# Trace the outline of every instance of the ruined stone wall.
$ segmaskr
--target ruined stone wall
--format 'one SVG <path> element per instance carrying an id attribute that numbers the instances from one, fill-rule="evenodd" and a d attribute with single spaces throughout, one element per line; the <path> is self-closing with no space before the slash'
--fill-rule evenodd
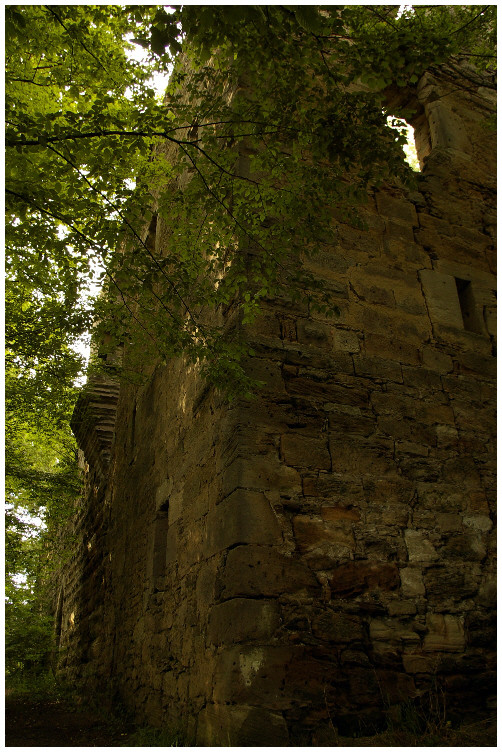
<path id="1" fill-rule="evenodd" d="M 332 209 L 338 239 L 330 251 L 308 262 L 329 283 L 341 315 L 330 321 L 286 300 L 269 302 L 249 334 L 256 354 L 248 369 L 266 384 L 254 402 L 227 406 L 181 360 L 154 369 L 147 387 L 121 386 L 112 456 L 107 470 L 89 483 L 89 498 L 80 515 L 80 551 L 67 571 L 61 618 L 62 666 L 67 673 L 97 687 L 114 687 L 139 718 L 157 725 L 176 725 L 200 744 L 333 744 L 333 728 L 347 734 L 377 728 L 386 712 L 398 718 L 401 705 L 441 687 L 450 713 L 491 708 L 494 700 L 495 568 L 495 416 L 495 174 L 494 137 L 484 121 L 494 104 L 491 91 L 471 71 L 460 87 L 451 71 L 439 78 L 426 74 L 418 88 L 416 108 L 419 153 L 424 167 L 415 193 L 388 184 L 370 195 L 362 211 L 367 230 L 341 223 Z"/>

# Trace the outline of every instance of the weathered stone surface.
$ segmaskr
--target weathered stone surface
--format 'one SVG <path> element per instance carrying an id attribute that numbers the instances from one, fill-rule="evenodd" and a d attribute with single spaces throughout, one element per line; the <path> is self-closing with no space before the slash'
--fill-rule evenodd
<path id="1" fill-rule="evenodd" d="M 460 330 L 463 330 L 463 321 L 455 279 L 453 276 L 430 270 L 421 270 L 420 277 L 425 296 L 430 317 L 433 323 L 454 327 Z"/>
<path id="2" fill-rule="evenodd" d="M 320 592 L 320 586 L 309 568 L 303 563 L 290 557 L 282 555 L 272 548 L 257 546 L 239 546 L 229 552 L 221 579 L 221 596 L 226 599 L 241 596 L 254 596 L 277 597 L 285 593 L 293 593 L 303 591 L 314 594 Z"/>
<path id="3" fill-rule="evenodd" d="M 361 515 L 359 511 L 355 509 L 349 509 L 341 507 L 321 507 L 321 518 L 326 522 L 334 522 L 340 520 L 360 521 Z"/>
<path id="4" fill-rule="evenodd" d="M 376 564 L 369 562 L 353 562 L 341 565 L 332 572 L 329 578 L 330 587 L 333 596 L 342 597 L 352 597 L 365 591 L 378 589 L 385 590 L 395 590 L 399 585 L 400 581 L 398 567 L 393 564 Z"/>
<path id="5" fill-rule="evenodd" d="M 408 597 L 421 596 L 425 595 L 425 588 L 422 575 L 422 572 L 420 568 L 412 567 L 405 567 L 400 570 L 400 575 L 402 590 L 403 594 Z"/>
<path id="6" fill-rule="evenodd" d="M 210 557 L 222 550 L 238 544 L 249 543 L 272 544 L 281 541 L 280 528 L 276 517 L 265 495 L 261 493 L 238 489 L 231 494 L 213 510 L 208 514 L 206 522 L 207 537 L 204 542 L 204 552 L 206 557 Z"/>
<path id="7" fill-rule="evenodd" d="M 394 197 L 384 192 L 377 194 L 377 207 L 380 213 L 384 216 L 399 219 L 413 226 L 418 226 L 418 221 L 416 211 L 414 206 L 410 201 L 405 201 L 399 196 Z"/>
<path id="8" fill-rule="evenodd" d="M 391 338 L 375 333 L 369 333 L 365 335 L 364 348 L 367 355 L 407 364 L 418 365 L 420 361 L 419 349 L 412 344 L 405 343 L 402 339 L 397 337 Z"/>
<path id="9" fill-rule="evenodd" d="M 364 640 L 365 636 L 365 632 L 360 620 L 357 616 L 335 613 L 330 611 L 321 614 L 314 619 L 312 623 L 312 631 L 315 636 L 320 639 L 335 643 L 350 643 Z M 366 656 L 366 665 L 369 662 Z"/>
<path id="10" fill-rule="evenodd" d="M 381 475 L 393 474 L 397 472 L 393 454 L 393 445 L 381 438 L 372 442 L 359 443 L 330 439 L 330 450 L 333 472 L 355 476 L 366 474 Z"/>
<path id="11" fill-rule="evenodd" d="M 402 643 L 411 644 L 419 643 L 420 639 L 418 633 L 410 626 L 401 623 L 397 620 L 388 618 L 384 619 L 375 618 L 370 620 L 370 636 L 375 642 L 394 643 Z"/>
<path id="12" fill-rule="evenodd" d="M 346 519 L 329 520 L 309 517 L 299 515 L 293 518 L 293 531 L 298 548 L 312 567 L 319 569 L 329 568 L 350 557 L 351 552 L 355 550 L 355 542 L 352 530 L 352 520 Z"/>
<path id="13" fill-rule="evenodd" d="M 289 737 L 286 722 L 280 713 L 274 713 L 252 706 L 230 706 L 216 703 L 207 705 L 199 714 L 197 728 L 197 745 L 210 747 L 221 746 L 288 746 Z"/>
<path id="14" fill-rule="evenodd" d="M 418 653 L 405 653 L 403 656 L 403 665 L 406 672 L 412 674 L 425 674 L 434 673 L 436 666 L 434 659 L 429 656 L 425 656 Z"/>
<path id="15" fill-rule="evenodd" d="M 279 625 L 279 616 L 278 607 L 275 601 L 254 600 L 247 598 L 234 598 L 212 608 L 210 615 L 208 629 L 208 638 L 211 644 L 218 645 L 229 645 L 233 643 L 269 639 Z"/>
<path id="16" fill-rule="evenodd" d="M 405 540 L 408 551 L 409 562 L 426 563 L 434 561 L 439 557 L 432 543 L 424 537 L 422 532 L 414 530 L 405 530 Z"/>
<path id="17" fill-rule="evenodd" d="M 335 350 L 353 353 L 359 352 L 360 348 L 360 342 L 357 333 L 349 330 L 333 329 L 332 332 L 333 342 L 333 346 Z"/>
<path id="18" fill-rule="evenodd" d="M 362 484 L 345 478 L 338 475 L 324 473 L 320 473 L 315 477 L 304 477 L 303 482 L 303 493 L 305 497 L 312 496 L 327 498 L 337 502 L 341 502 L 348 498 L 354 501 L 362 499 L 363 495 L 363 488 Z"/>
<path id="19" fill-rule="evenodd" d="M 300 476 L 296 470 L 281 463 L 276 456 L 265 457 L 257 456 L 252 458 L 240 458 L 235 460 L 225 471 L 223 483 L 223 492 L 225 496 L 231 493 L 237 488 L 263 490 L 271 488 L 288 497 L 300 492 L 301 488 Z"/>
<path id="20" fill-rule="evenodd" d="M 463 618 L 451 615 L 435 614 L 428 614 L 426 619 L 427 633 L 424 639 L 423 648 L 425 652 L 440 652 L 459 651 L 463 650 L 465 643 L 465 636 L 463 622 Z"/>
<path id="21" fill-rule="evenodd" d="M 354 364 L 354 370 L 357 375 L 376 379 L 385 380 L 389 379 L 398 382 L 402 382 L 403 378 L 400 363 L 393 362 L 381 357 L 359 356 L 354 356 L 353 360 Z"/>
<path id="22" fill-rule="evenodd" d="M 331 470 L 331 458 L 328 450 L 327 439 L 314 439 L 296 434 L 289 434 L 281 437 L 281 456 L 286 464 L 295 467 L 305 467 L 324 470 Z"/>

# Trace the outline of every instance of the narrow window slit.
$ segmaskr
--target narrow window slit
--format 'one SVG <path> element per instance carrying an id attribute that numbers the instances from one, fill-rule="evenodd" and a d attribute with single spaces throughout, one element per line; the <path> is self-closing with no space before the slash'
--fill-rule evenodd
<path id="1" fill-rule="evenodd" d="M 477 311 L 471 281 L 458 278 L 455 278 L 456 287 L 459 300 L 462 317 L 465 330 L 478 333 L 482 333 L 482 329 Z"/>
<path id="2" fill-rule="evenodd" d="M 165 575 L 167 551 L 167 535 L 169 526 L 168 519 L 169 502 L 167 499 L 161 506 L 158 511 L 158 515 L 155 522 L 153 549 L 152 576 L 155 584 L 156 578 Z"/>

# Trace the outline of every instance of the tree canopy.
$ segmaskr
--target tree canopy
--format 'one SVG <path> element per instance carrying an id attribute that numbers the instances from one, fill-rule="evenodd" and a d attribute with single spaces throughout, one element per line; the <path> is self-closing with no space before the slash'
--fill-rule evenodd
<path id="1" fill-rule="evenodd" d="M 333 243 L 333 210 L 357 222 L 357 207 L 370 188 L 384 180 L 414 181 L 402 155 L 403 135 L 387 127 L 386 93 L 390 86 L 413 89 L 426 69 L 458 58 L 482 68 L 494 65 L 496 6 L 409 6 L 401 14 L 398 6 L 234 6 L 10 5 L 6 6 L 6 304 L 8 461 L 13 572 L 19 550 L 28 562 L 30 548 L 17 507 L 49 512 L 74 484 L 68 464 L 54 460 L 65 455 L 71 442 L 67 426 L 84 360 L 74 349 L 75 342 L 93 329 L 111 350 L 132 344 L 143 360 L 165 360 L 181 353 L 202 365 L 209 380 L 233 394 L 245 394 L 251 386 L 240 364 L 248 349 L 240 327 L 253 320 L 263 299 L 281 296 L 291 300 L 306 299 L 311 309 L 336 314 L 329 290 L 311 276 L 301 262 Z M 153 71 L 167 71 L 174 67 L 164 101 L 159 100 L 149 80 Z M 138 64 L 127 52 L 137 44 L 145 48 L 150 62 Z M 232 311 L 240 325 L 229 329 L 221 313 Z M 102 295 L 92 294 L 96 280 L 104 286 Z M 129 359 L 129 378 L 136 376 L 134 359 Z M 164 234 L 151 241 L 156 222 Z M 39 443 L 47 448 L 43 458 L 34 451 Z"/>
<path id="2" fill-rule="evenodd" d="M 184 350 L 194 359 L 221 360 L 228 345 L 218 328 L 203 326 L 200 313 L 207 305 L 218 308 L 233 302 L 242 308 L 245 321 L 252 317 L 262 297 L 286 290 L 290 296 L 311 289 L 311 302 L 329 308 L 329 297 L 316 298 L 313 281 L 301 269 L 301 253 L 314 253 L 330 237 L 330 206 L 351 209 L 370 184 L 389 177 L 409 178 L 402 157 L 402 137 L 386 128 L 384 92 L 389 85 L 414 86 L 424 69 L 467 51 L 472 60 L 492 63 L 495 6 L 420 6 L 399 16 L 395 6 L 62 6 L 6 6 L 6 146 L 8 314 L 7 340 L 10 353 L 34 390 L 18 378 L 18 400 L 26 399 L 31 406 L 73 379 L 80 365 L 69 345 L 98 318 L 117 342 L 142 339 L 163 358 Z M 177 230 L 161 249 L 147 248 L 144 229 L 154 211 Z M 179 59 L 164 103 L 158 101 L 147 81 L 152 69 L 165 70 Z M 85 291 L 97 268 L 106 282 L 111 306 L 102 298 L 97 310 Z M 137 64 L 126 55 L 127 37 L 149 49 L 151 66 Z M 254 248 L 252 263 L 242 248 Z"/>

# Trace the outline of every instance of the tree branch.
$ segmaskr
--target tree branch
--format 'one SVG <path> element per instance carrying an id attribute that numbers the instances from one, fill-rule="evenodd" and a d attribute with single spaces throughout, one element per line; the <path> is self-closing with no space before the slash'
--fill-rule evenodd
<path id="1" fill-rule="evenodd" d="M 152 259 L 162 274 L 168 282 L 179 299 L 195 325 L 198 326 L 188 306 L 177 289 L 174 283 L 165 272 L 151 251 L 118 207 L 103 193 L 96 188 L 71 160 L 49 145 L 48 148 L 69 164 L 89 186 L 91 190 L 103 198 L 117 213 L 126 226 L 130 229 L 134 236 Z M 167 313 L 175 320 L 178 325 L 183 325 L 157 295 L 152 291 L 152 292 L 159 301 Z"/>
<path id="2" fill-rule="evenodd" d="M 37 203 L 28 197 L 6 188 L 6 192 L 16 197 L 33 206 L 39 211 L 63 223 L 88 243 L 90 247 L 100 250 L 102 249 L 76 227 L 66 218 L 60 215 L 40 207 Z M 110 279 L 121 295 L 124 305 L 132 316 L 148 334 L 158 347 L 156 339 L 135 315 L 125 301 L 125 295 L 111 273 L 105 269 L 105 273 Z"/>

